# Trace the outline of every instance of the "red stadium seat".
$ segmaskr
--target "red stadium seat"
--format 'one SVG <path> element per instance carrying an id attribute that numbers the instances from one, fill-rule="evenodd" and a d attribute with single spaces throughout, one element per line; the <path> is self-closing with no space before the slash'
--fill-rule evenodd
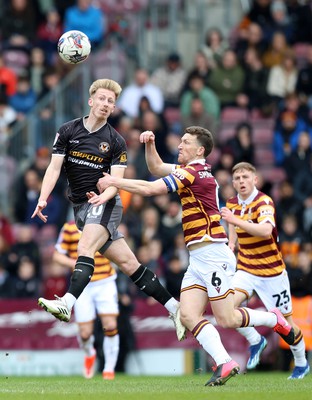
<path id="1" fill-rule="evenodd" d="M 270 166 L 274 166 L 274 156 L 273 151 L 269 148 L 267 147 L 255 146 L 255 163 L 257 167 L 266 166 L 266 167 Z"/>
<path id="2" fill-rule="evenodd" d="M 262 144 L 271 145 L 273 141 L 273 134 L 274 136 L 273 128 L 254 127 L 253 132 L 253 142 L 255 145 L 260 144 Z"/>
<path id="3" fill-rule="evenodd" d="M 261 173 L 264 179 L 269 182 L 273 183 L 273 184 L 282 182 L 287 179 L 285 170 L 283 168 L 275 167 L 268 167 L 265 166 L 258 168 L 259 173 Z"/>
<path id="4" fill-rule="evenodd" d="M 240 108 L 232 107 L 226 107 L 222 110 L 221 115 L 221 122 L 228 122 L 237 123 L 248 120 L 248 110 Z"/>

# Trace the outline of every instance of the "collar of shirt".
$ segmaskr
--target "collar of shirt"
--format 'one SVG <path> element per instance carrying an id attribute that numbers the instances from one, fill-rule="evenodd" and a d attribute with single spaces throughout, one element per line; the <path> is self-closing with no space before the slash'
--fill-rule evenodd
<path id="1" fill-rule="evenodd" d="M 245 200 L 241 199 L 239 195 L 238 196 L 238 204 L 241 205 L 245 205 L 245 206 L 251 203 L 254 199 L 258 193 L 258 191 L 255 187 L 254 189 L 250 196 Z"/>

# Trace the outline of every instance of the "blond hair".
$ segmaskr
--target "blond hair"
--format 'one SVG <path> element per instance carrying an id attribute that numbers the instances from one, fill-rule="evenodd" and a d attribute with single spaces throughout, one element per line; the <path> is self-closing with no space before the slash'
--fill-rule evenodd
<path id="1" fill-rule="evenodd" d="M 240 162 L 233 166 L 232 171 L 233 175 L 236 171 L 243 169 L 252 172 L 256 174 L 256 168 L 251 164 L 247 162 Z"/>
<path id="2" fill-rule="evenodd" d="M 121 86 L 115 81 L 110 79 L 98 79 L 92 83 L 89 89 L 89 93 L 90 97 L 96 93 L 98 89 L 106 89 L 112 91 L 115 95 L 117 100 L 122 90 Z"/>

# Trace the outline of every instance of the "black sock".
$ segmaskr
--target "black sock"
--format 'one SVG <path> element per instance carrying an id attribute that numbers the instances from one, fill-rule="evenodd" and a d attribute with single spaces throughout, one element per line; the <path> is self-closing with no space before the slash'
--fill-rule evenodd
<path id="1" fill-rule="evenodd" d="M 171 294 L 162 286 L 157 277 L 153 272 L 146 267 L 140 265 L 138 269 L 130 276 L 131 280 L 139 287 L 139 289 L 156 300 L 163 305 L 172 298 Z"/>
<path id="2" fill-rule="evenodd" d="M 75 268 L 72 274 L 68 291 L 70 293 L 76 298 L 78 298 L 82 292 L 89 282 L 93 274 L 94 270 L 94 259 L 89 257 L 83 256 L 79 256 L 76 263 Z"/>

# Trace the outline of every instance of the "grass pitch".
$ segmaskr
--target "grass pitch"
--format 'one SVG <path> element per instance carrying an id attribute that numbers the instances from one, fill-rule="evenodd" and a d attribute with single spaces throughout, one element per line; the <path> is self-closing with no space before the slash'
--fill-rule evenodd
<path id="1" fill-rule="evenodd" d="M 96 399 L 119 400 L 152 400 L 156 399 L 165 400 L 259 400 L 310 400 L 312 396 L 312 375 L 309 375 L 302 380 L 286 380 L 289 373 L 267 372 L 260 373 L 254 372 L 247 374 L 239 374 L 228 381 L 226 385 L 218 387 L 208 387 L 204 386 L 210 375 L 202 374 L 180 376 L 176 377 L 152 376 L 133 376 L 118 374 L 114 381 L 103 381 L 101 375 L 95 376 L 92 380 L 87 380 L 82 377 L 10 377 L 0 376 L 0 399 L 7 400 L 35 400 L 39 399 L 46 400 L 92 400 Z"/>

